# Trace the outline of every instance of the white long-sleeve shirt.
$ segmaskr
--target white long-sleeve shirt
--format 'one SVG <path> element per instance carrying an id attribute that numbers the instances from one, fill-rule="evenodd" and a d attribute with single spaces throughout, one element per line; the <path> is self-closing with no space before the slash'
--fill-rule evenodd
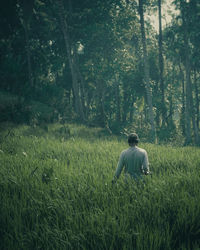
<path id="1" fill-rule="evenodd" d="M 115 175 L 118 179 L 123 169 L 124 166 L 125 168 L 125 174 L 128 174 L 135 179 L 141 178 L 143 174 L 143 172 L 149 172 L 149 164 L 147 152 L 143 149 L 140 148 L 136 146 L 132 146 L 122 152 L 120 156 L 115 174 Z"/>

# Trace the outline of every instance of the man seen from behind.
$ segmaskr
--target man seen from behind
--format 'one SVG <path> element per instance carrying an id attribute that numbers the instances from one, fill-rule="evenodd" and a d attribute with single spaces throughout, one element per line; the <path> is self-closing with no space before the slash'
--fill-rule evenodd
<path id="1" fill-rule="evenodd" d="M 136 181 L 143 180 L 143 175 L 147 175 L 150 173 L 149 170 L 149 164 L 147 152 L 143 149 L 137 146 L 139 141 L 138 135 L 134 133 L 132 133 L 128 136 L 128 140 L 129 148 L 121 152 L 118 163 L 117 167 L 112 183 L 115 183 L 119 177 L 124 167 L 125 178 L 126 182 L 129 179 L 133 179 Z"/>

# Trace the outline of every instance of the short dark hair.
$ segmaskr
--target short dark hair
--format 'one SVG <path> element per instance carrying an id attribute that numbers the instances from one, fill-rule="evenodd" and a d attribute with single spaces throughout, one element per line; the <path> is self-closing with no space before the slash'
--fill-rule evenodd
<path id="1" fill-rule="evenodd" d="M 138 143 L 139 142 L 139 138 L 137 134 L 135 133 L 131 133 L 128 137 L 128 142 L 129 144 Z"/>

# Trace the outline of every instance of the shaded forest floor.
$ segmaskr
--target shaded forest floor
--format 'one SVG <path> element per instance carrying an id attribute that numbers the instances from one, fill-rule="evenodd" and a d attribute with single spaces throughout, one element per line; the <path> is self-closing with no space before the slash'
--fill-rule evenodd
<path id="1" fill-rule="evenodd" d="M 72 124 L 62 125 L 55 124 L 41 128 L 34 128 L 27 126 L 21 126 L 15 127 L 9 124 L 1 124 L 0 147 L 0 249 L 94 249 L 199 249 L 200 245 L 200 190 L 199 186 L 200 180 L 200 149 L 195 147 L 176 147 L 156 145 L 145 143 L 139 145 L 147 150 L 151 166 L 152 176 L 146 176 L 145 185 L 125 184 L 122 175 L 116 185 L 112 186 L 111 182 L 117 163 L 120 152 L 127 147 L 125 138 L 110 136 L 101 128 L 89 128 Z"/>

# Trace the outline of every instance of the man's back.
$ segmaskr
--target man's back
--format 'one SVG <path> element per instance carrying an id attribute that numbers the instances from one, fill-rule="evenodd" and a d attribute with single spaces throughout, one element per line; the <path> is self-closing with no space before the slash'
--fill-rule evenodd
<path id="1" fill-rule="evenodd" d="M 119 177 L 122 171 L 123 167 L 125 167 L 125 174 L 127 178 L 129 176 L 132 177 L 136 180 L 141 179 L 143 174 L 147 175 L 148 173 L 149 175 L 149 165 L 147 152 L 144 149 L 137 147 L 138 141 L 139 143 L 139 138 L 137 134 L 135 133 L 131 133 L 128 137 L 128 143 L 130 147 L 122 152 L 120 156 L 115 174 L 113 178 L 112 183 L 115 183 L 116 181 Z"/>
<path id="2" fill-rule="evenodd" d="M 125 174 L 129 174 L 131 176 L 135 178 L 141 177 L 143 172 L 143 171 L 147 171 L 149 170 L 149 166 L 147 152 L 143 149 L 140 148 L 136 146 L 132 147 L 130 147 L 122 152 L 120 156 L 117 168 L 117 169 L 115 174 L 118 178 L 124 166 L 125 168 Z"/>

